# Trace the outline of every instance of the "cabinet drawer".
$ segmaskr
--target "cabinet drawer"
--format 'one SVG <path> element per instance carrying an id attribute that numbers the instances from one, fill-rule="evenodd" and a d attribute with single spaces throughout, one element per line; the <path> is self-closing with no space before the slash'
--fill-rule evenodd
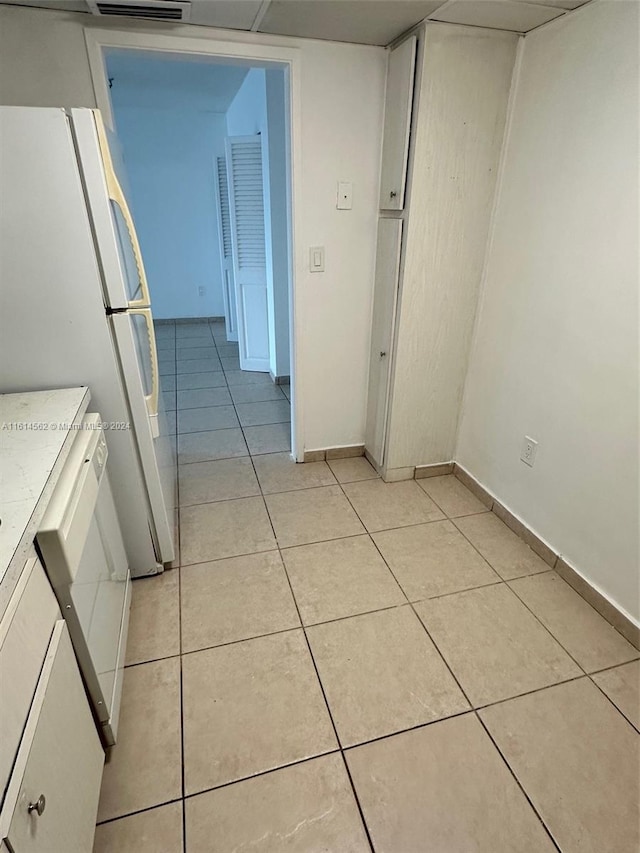
<path id="1" fill-rule="evenodd" d="M 55 623 L 60 617 L 57 601 L 47 579 L 44 570 L 36 556 L 27 561 L 0 625 L 0 803 L 6 790 L 13 763 L 15 759 Z"/>
<path id="2" fill-rule="evenodd" d="M 14 853 L 88 853 L 92 848 L 104 756 L 96 728 L 83 687 L 65 621 L 56 622 L 7 793 L 1 820 L 2 835 Z M 30 804 L 36 804 L 42 795 L 45 808 L 40 815 Z"/>

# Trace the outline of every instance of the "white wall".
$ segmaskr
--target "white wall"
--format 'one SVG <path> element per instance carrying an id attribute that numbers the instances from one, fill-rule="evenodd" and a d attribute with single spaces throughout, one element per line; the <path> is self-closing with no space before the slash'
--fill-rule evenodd
<path id="1" fill-rule="evenodd" d="M 304 429 L 303 445 L 307 449 L 362 443 L 364 432 L 383 105 L 386 59 L 384 50 L 380 48 L 182 26 L 166 28 L 130 21 L 126 28 L 128 32 L 161 32 L 201 39 L 213 38 L 300 48 L 301 59 L 302 135 L 301 141 L 302 173 L 297 176 L 302 188 L 302 223 L 296 233 L 295 282 L 300 344 L 297 368 Z M 113 30 L 119 27 L 84 16 L 2 5 L 0 9 L 0 101 L 11 104 L 95 106 L 82 26 Z M 338 180 L 353 181 L 354 201 L 352 211 L 336 211 L 336 189 Z M 308 273 L 308 248 L 319 244 L 326 247 L 326 273 Z"/>
<path id="2" fill-rule="evenodd" d="M 174 103 L 168 102 L 161 108 L 146 108 L 145 90 L 137 91 L 137 106 L 120 105 L 120 97 L 127 85 L 116 77 L 111 93 L 118 137 L 121 143 L 132 195 L 132 202 L 152 299 L 154 315 L 158 319 L 224 316 L 213 166 L 216 157 L 224 154 L 225 116 L 190 106 L 186 92 Z M 130 91 L 125 101 L 136 100 Z"/>
<path id="3" fill-rule="evenodd" d="M 467 383 L 456 459 L 558 551 L 595 586 L 637 620 L 640 615 L 638 540 L 638 258 L 638 79 L 638 3 L 621 1 L 593 5 L 526 37 L 521 71 L 518 83 L 480 315 Z M 525 433 L 540 442 L 535 466 L 530 468 L 518 459 Z"/>

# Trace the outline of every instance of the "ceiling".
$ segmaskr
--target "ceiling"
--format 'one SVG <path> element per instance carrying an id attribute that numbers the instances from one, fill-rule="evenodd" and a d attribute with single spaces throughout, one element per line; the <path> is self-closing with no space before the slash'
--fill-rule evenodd
<path id="1" fill-rule="evenodd" d="M 274 34 L 376 45 L 387 45 L 416 24 L 425 19 L 525 33 L 590 1 L 585 0 L 475 0 L 190 0 L 190 24 Z M 88 0 L 0 0 L 1 3 L 89 13 Z M 111 18 L 124 27 L 129 19 Z M 133 4 L 145 0 L 127 0 Z M 165 28 L 170 24 L 154 24 Z"/>

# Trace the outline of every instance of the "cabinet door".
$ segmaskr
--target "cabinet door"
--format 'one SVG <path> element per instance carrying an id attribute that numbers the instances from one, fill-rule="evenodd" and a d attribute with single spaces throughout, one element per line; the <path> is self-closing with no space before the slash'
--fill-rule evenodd
<path id="1" fill-rule="evenodd" d="M 388 59 L 382 163 L 380 193 L 380 208 L 384 210 L 401 210 L 404 206 L 411 118 L 416 56 L 416 37 L 412 36 L 390 52 Z"/>
<path id="2" fill-rule="evenodd" d="M 12 809 L 6 839 L 14 853 L 88 853 L 92 848 L 104 755 L 83 687 L 65 621 L 56 623 L 5 801 L 5 809 Z M 35 807 L 41 796 L 41 814 Z"/>
<path id="3" fill-rule="evenodd" d="M 380 219 L 378 226 L 370 364 L 365 447 L 379 466 L 384 463 L 384 448 L 389 391 L 390 369 L 397 297 L 403 220 L 397 219 Z"/>

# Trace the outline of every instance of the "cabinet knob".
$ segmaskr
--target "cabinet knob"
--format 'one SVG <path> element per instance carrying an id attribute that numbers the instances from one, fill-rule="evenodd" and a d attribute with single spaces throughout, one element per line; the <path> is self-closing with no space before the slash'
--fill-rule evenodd
<path id="1" fill-rule="evenodd" d="M 45 810 L 46 804 L 46 797 L 42 793 L 35 802 L 29 803 L 28 808 L 28 813 L 36 812 L 38 816 L 41 816 Z"/>
<path id="2" fill-rule="evenodd" d="M 389 194 L 390 199 L 396 198 L 398 194 L 397 191 L 393 191 L 392 189 Z"/>
<path id="3" fill-rule="evenodd" d="M 387 354 L 386 351 L 380 351 L 380 358 L 382 358 L 386 357 Z"/>

